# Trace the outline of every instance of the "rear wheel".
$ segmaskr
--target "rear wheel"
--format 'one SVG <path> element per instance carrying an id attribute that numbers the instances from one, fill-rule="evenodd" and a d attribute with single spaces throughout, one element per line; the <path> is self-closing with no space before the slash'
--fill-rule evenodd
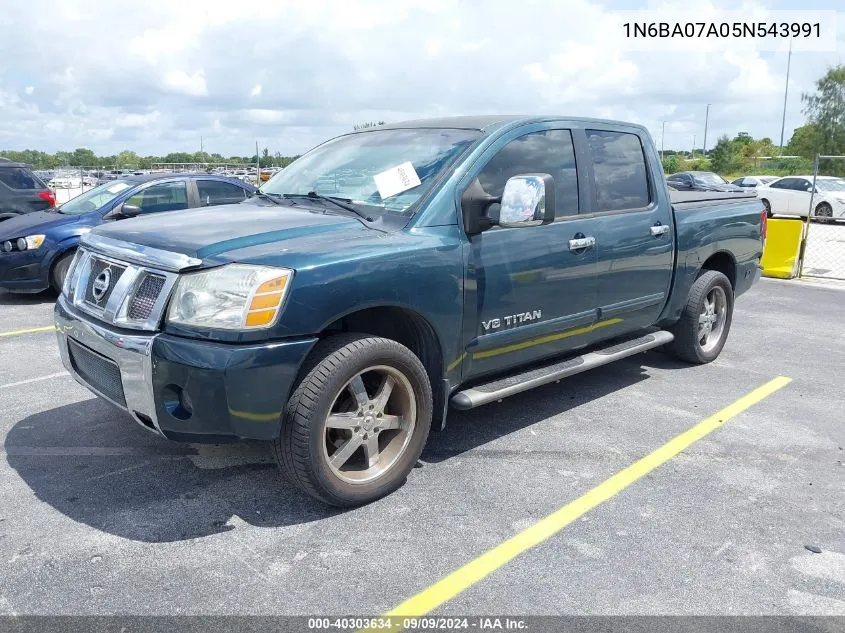
<path id="1" fill-rule="evenodd" d="M 50 280 L 51 288 L 57 293 L 61 293 L 62 288 L 70 265 L 75 254 L 75 250 L 71 250 L 60 256 L 58 260 L 54 264 L 51 273 Z"/>
<path id="2" fill-rule="evenodd" d="M 393 340 L 362 335 L 338 335 L 320 341 L 309 357 L 310 368 L 289 400 L 283 419 L 280 437 L 274 441 L 274 450 L 282 471 L 289 480 L 305 492 L 331 505 L 350 507 L 370 502 L 392 492 L 403 484 L 423 449 L 430 427 L 432 415 L 432 393 L 427 374 L 420 360 L 407 348 Z"/>
<path id="3" fill-rule="evenodd" d="M 676 337 L 669 350 L 677 357 L 688 362 L 699 364 L 707 363 L 716 359 L 724 346 L 730 329 L 734 299 L 733 291 L 729 279 L 719 271 L 704 271 L 693 284 L 680 319 L 671 330 Z"/>

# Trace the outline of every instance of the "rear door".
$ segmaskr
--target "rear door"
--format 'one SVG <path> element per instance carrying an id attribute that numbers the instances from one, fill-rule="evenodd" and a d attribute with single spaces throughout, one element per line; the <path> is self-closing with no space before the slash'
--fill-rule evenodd
<path id="1" fill-rule="evenodd" d="M 589 159 L 586 166 L 592 182 L 594 216 L 597 222 L 597 241 L 598 319 L 594 333 L 594 340 L 600 340 L 651 325 L 658 319 L 668 295 L 674 264 L 674 232 L 671 206 L 664 196 L 658 196 L 657 187 L 661 186 L 662 171 L 658 162 L 646 149 L 649 138 L 636 128 L 613 126 L 585 130 Z"/>
<path id="2" fill-rule="evenodd" d="M 794 178 L 783 178 L 775 182 L 771 183 L 765 192 L 760 192 L 760 197 L 768 200 L 773 214 L 789 215 L 790 192 L 793 185 Z"/>
<path id="3" fill-rule="evenodd" d="M 466 282 L 464 313 L 465 356 L 453 362 L 462 362 L 464 379 L 496 372 L 585 345 L 596 316 L 596 252 L 593 246 L 571 249 L 569 240 L 594 237 L 595 218 L 578 215 L 585 202 L 586 182 L 576 164 L 573 131 L 565 124 L 543 123 L 518 128 L 499 140 L 468 173 L 459 189 L 461 194 L 476 178 L 488 195 L 501 196 L 508 178 L 519 174 L 546 173 L 554 177 L 556 218 L 550 225 L 524 228 L 492 228 L 470 238 L 466 253 Z M 489 208 L 489 216 L 497 218 L 498 204 Z"/>
<path id="4" fill-rule="evenodd" d="M 788 212 L 790 215 L 803 216 L 807 214 L 809 209 L 811 195 L 812 185 L 811 181 L 805 178 L 791 178 L 788 203 Z"/>
<path id="5" fill-rule="evenodd" d="M 225 204 L 235 204 L 244 201 L 247 196 L 245 189 L 233 183 L 211 179 L 197 179 L 196 184 L 198 192 L 200 206 L 213 206 Z"/>

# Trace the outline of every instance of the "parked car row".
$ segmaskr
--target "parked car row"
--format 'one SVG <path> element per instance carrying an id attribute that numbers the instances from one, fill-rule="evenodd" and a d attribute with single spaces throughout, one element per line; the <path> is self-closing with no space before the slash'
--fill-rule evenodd
<path id="1" fill-rule="evenodd" d="M 50 287 L 59 291 L 81 236 L 98 225 L 144 214 L 241 202 L 257 193 L 256 187 L 240 180 L 208 174 L 161 174 L 129 175 L 102 184 L 53 209 L 46 199 L 40 196 L 45 191 L 23 190 L 20 205 L 31 205 L 22 213 L 16 214 L 0 224 L 0 288 L 14 291 L 39 292 Z M 29 184 L 28 176 L 19 176 L 23 180 L 15 185 Z M 0 182 L 5 182 L 3 175 L 5 168 L 0 168 Z"/>
<path id="2" fill-rule="evenodd" d="M 765 206 L 769 217 L 775 216 L 812 217 L 827 221 L 845 218 L 845 179 L 831 176 L 817 176 L 814 190 L 812 175 L 779 177 L 775 176 L 744 176 L 736 179 L 729 183 L 716 173 L 699 171 L 684 171 L 669 175 L 666 180 L 671 189 L 679 191 L 704 191 L 725 192 L 754 190 Z"/>

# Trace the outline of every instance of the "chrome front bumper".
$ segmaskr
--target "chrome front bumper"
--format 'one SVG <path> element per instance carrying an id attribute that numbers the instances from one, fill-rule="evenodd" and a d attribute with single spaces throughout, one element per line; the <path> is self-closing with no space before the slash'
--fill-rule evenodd
<path id="1" fill-rule="evenodd" d="M 60 295 L 54 312 L 59 349 L 63 364 L 75 380 L 96 394 L 128 413 L 144 428 L 163 435 L 157 420 L 153 390 L 151 350 L 153 340 L 158 335 L 128 335 L 116 332 L 77 316 L 69 310 L 64 295 Z M 125 406 L 106 395 L 83 379 L 72 365 L 68 346 L 69 338 L 97 353 L 118 366 L 126 402 Z"/>

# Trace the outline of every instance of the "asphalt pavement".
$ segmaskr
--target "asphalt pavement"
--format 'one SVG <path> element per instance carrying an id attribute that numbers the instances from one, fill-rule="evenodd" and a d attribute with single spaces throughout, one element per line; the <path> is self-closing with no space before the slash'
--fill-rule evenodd
<path id="1" fill-rule="evenodd" d="M 779 375 L 793 380 L 541 542 L 447 600 L 435 612 L 445 614 L 782 614 L 845 615 L 845 320 L 845 290 L 838 286 L 764 280 L 738 300 L 729 342 L 718 361 L 692 368 L 653 351 L 470 412 L 451 412 L 446 430 L 432 435 L 420 464 L 400 491 L 366 507 L 348 511 L 332 510 L 287 487 L 263 443 L 210 446 L 172 443 L 151 434 L 74 382 L 63 370 L 50 327 L 53 297 L 0 295 L 0 573 L 0 614 L 377 614 L 385 612 L 591 490 L 626 467 Z"/>

